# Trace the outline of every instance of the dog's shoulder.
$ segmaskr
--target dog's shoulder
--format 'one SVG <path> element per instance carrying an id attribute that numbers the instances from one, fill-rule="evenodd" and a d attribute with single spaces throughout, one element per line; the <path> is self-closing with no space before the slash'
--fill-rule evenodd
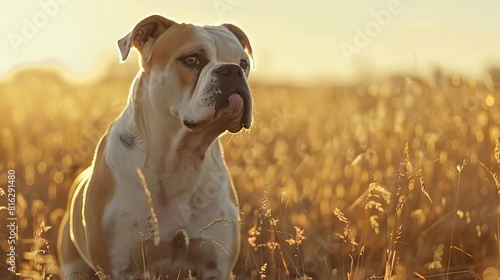
<path id="1" fill-rule="evenodd" d="M 100 268 L 105 271 L 110 271 L 110 256 L 102 252 L 110 252 L 111 240 L 107 230 L 107 225 L 103 225 L 103 219 L 104 213 L 109 202 L 112 198 L 115 192 L 115 184 L 111 170 L 106 162 L 106 147 L 108 143 L 107 133 L 101 139 L 96 150 L 92 166 L 92 173 L 89 177 L 83 200 L 86 206 L 83 207 L 85 216 L 87 239 L 91 241 L 87 243 L 88 252 L 94 264 L 99 264 Z"/>

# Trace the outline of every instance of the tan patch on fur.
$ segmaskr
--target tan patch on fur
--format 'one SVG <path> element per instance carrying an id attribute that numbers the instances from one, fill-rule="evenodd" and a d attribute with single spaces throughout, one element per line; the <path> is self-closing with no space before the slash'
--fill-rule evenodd
<path id="1" fill-rule="evenodd" d="M 60 247 L 60 255 L 64 262 L 68 263 L 74 260 L 81 259 L 80 252 L 87 259 L 92 260 L 94 268 L 101 267 L 107 274 L 111 272 L 110 239 L 101 220 L 104 214 L 105 207 L 113 196 L 115 189 L 115 183 L 110 169 L 105 162 L 106 135 L 100 141 L 96 150 L 92 167 L 92 173 L 89 177 L 77 178 L 80 182 L 76 181 L 69 197 L 68 210 L 66 211 L 71 211 L 72 215 L 66 214 L 65 221 L 61 228 Z M 75 244 L 70 238 L 70 226 L 69 219 L 71 219 L 73 234 Z M 74 271 L 66 271 L 67 275 Z M 85 218 L 86 226 L 83 223 Z M 77 247 L 81 252 L 76 251 Z"/>
<path id="2" fill-rule="evenodd" d="M 67 264 L 71 263 L 75 261 L 82 260 L 77 267 L 77 271 L 64 271 L 66 277 L 74 273 L 85 273 L 93 276 L 93 272 L 88 270 L 87 266 L 83 264 L 83 257 L 88 260 L 93 260 L 93 267 L 99 266 L 107 273 L 111 273 L 111 257 L 109 254 L 110 243 L 109 236 L 106 232 L 102 223 L 105 206 L 112 197 L 115 190 L 115 184 L 110 170 L 105 161 L 106 135 L 100 141 L 97 147 L 92 166 L 91 165 L 92 172 L 85 176 L 86 170 L 79 175 L 75 181 L 70 192 L 68 202 L 67 211 L 61 225 L 58 246 L 60 260 Z M 88 206 L 84 208 L 84 198 Z M 70 223 L 71 222 L 73 232 L 71 232 Z M 86 227 L 84 225 L 84 219 L 85 217 Z M 70 237 L 73 236 L 75 243 Z"/>
<path id="3" fill-rule="evenodd" d="M 104 215 L 105 207 L 113 197 L 115 190 L 115 182 L 112 173 L 105 160 L 106 134 L 99 143 L 93 165 L 94 167 L 92 176 L 88 184 L 85 198 L 87 202 L 86 204 L 91 206 L 84 209 L 85 213 L 87 240 L 91 241 L 88 245 L 88 254 L 92 260 L 94 267 L 98 266 L 107 274 L 111 274 L 111 268 L 110 243 L 109 234 L 102 222 Z"/>
<path id="4" fill-rule="evenodd" d="M 151 71 L 165 72 L 165 68 L 169 63 L 173 63 L 172 67 L 175 67 L 169 73 L 178 75 L 177 79 L 182 89 L 185 90 L 195 85 L 199 73 L 198 73 L 193 69 L 189 69 L 182 65 L 182 61 L 177 59 L 181 56 L 193 52 L 199 52 L 200 50 L 198 41 L 196 38 L 196 26 L 189 24 L 179 24 L 170 27 L 158 38 L 153 47 L 153 54 L 151 60 Z"/>

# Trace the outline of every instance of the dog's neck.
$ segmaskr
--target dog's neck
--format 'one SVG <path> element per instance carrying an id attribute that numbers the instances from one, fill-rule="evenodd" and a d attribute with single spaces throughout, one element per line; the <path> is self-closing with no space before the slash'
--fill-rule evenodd
<path id="1" fill-rule="evenodd" d="M 128 123 L 122 128 L 128 132 L 123 132 L 126 137 L 120 136 L 121 143 L 126 147 L 130 147 L 134 144 L 138 144 L 136 148 L 144 153 L 143 171 L 149 188 L 153 195 L 157 193 L 161 197 L 172 197 L 184 191 L 194 191 L 198 184 L 208 178 L 200 178 L 207 175 L 207 168 L 220 167 L 214 162 L 221 162 L 222 154 L 217 137 L 224 131 L 220 128 L 208 126 L 200 131 L 192 132 L 187 129 L 178 118 L 173 116 L 167 120 L 159 121 L 157 116 L 147 112 L 152 112 L 148 94 L 149 76 L 143 71 L 136 77 L 129 103 L 123 114 L 117 122 Z M 130 118 L 132 111 L 134 118 Z M 130 142 L 126 139 L 135 139 Z"/>

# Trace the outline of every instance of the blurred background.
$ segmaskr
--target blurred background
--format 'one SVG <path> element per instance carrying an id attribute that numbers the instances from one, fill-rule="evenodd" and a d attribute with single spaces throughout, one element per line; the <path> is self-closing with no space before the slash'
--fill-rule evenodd
<path id="1" fill-rule="evenodd" d="M 486 68 L 499 60 L 498 56 L 500 20 L 496 13 L 500 7 L 500 3 L 486 0 L 477 2 L 445 0 L 436 2 L 402 0 L 360 1 L 268 1 L 225 0 L 195 1 L 190 0 L 181 2 L 152 0 L 123 2 L 117 1 L 28 0 L 21 2 L 1 1 L 1 36 L 7 39 L 0 42 L 1 54 L 0 74 L 3 78 L 18 67 L 47 63 L 60 65 L 69 74 L 79 77 L 95 76 L 103 73 L 105 65 L 118 61 L 116 41 L 124 36 L 142 19 L 151 14 L 159 14 L 177 21 L 201 24 L 211 24 L 230 22 L 237 24 L 247 32 L 255 48 L 256 71 L 252 74 L 259 79 L 302 82 L 319 81 L 340 81 L 361 75 L 390 73 L 396 71 L 409 71 L 423 74 L 438 68 L 471 76 L 481 75 Z"/>
<path id="2" fill-rule="evenodd" d="M 364 279 L 371 277 L 405 279 L 497 279 L 500 266 L 499 223 L 500 119 L 500 16 L 500 2 L 380 0 L 374 1 L 273 1 L 249 0 L 145 1 L 1 0 L 0 6 L 0 84 L 0 189 L 7 191 L 8 170 L 16 171 L 17 276 L 8 272 L 4 256 L 9 252 L 7 221 L 8 212 L 0 207 L 0 275 L 16 279 L 50 279 L 58 270 L 55 250 L 59 224 L 65 208 L 68 191 L 74 178 L 91 163 L 95 146 L 107 127 L 125 106 L 129 87 L 138 68 L 136 52 L 120 65 L 116 42 L 132 30 L 139 21 L 152 14 L 159 14 L 176 21 L 203 24 L 234 23 L 246 32 L 253 47 L 255 64 L 249 77 L 255 104 L 255 121 L 249 133 L 224 135 L 222 139 L 227 163 L 241 197 L 242 225 L 242 250 L 235 272 L 238 279 Z M 0 193 L 0 205 L 7 205 L 7 196 Z"/>

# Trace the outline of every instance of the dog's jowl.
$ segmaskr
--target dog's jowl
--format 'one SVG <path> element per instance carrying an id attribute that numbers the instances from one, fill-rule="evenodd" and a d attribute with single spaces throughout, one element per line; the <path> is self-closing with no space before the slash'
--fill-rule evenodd
<path id="1" fill-rule="evenodd" d="M 70 195 L 66 214 L 60 231 L 59 254 L 64 276 L 73 279 L 184 279 L 190 275 L 197 279 L 229 279 L 239 251 L 238 201 L 223 159 L 218 137 L 226 131 L 233 133 L 249 128 L 252 122 L 252 97 L 247 81 L 252 53 L 248 38 L 238 27 L 228 24 L 217 26 L 199 26 L 177 23 L 160 16 L 151 16 L 138 23 L 132 31 L 118 42 L 121 59 L 125 60 L 133 47 L 140 53 L 140 69 L 131 87 L 128 103 L 122 113 L 111 125 L 99 143 L 91 166 L 77 178 Z"/>

